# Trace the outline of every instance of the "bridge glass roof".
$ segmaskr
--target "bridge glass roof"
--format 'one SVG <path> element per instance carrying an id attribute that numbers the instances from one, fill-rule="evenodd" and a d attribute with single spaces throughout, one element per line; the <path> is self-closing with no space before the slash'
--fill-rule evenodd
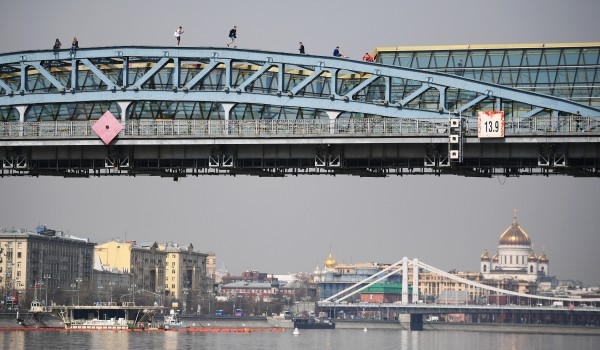
<path id="1" fill-rule="evenodd" d="M 386 64 L 452 74 L 476 80 L 564 98 L 584 105 L 600 107 L 600 43 L 576 43 L 570 44 L 493 45 L 462 45 L 425 47 L 402 47 L 380 48 L 376 49 L 376 61 Z M 399 80 L 394 82 L 394 91 L 400 96 L 406 96 L 411 90 L 411 83 Z M 449 94 L 449 102 L 461 100 L 461 91 L 455 90 Z"/>

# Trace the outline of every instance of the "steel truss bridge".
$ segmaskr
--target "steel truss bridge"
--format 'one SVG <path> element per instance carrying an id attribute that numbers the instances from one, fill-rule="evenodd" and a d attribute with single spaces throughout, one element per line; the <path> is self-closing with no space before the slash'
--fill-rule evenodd
<path id="1" fill-rule="evenodd" d="M 313 174 L 376 176 L 420 174 L 449 174 L 487 177 L 496 176 L 545 175 L 600 176 L 600 109 L 560 98 L 477 81 L 454 75 L 329 57 L 217 48 L 108 47 L 76 51 L 30 51 L 0 55 L 0 176 L 39 175 L 73 176 L 130 175 L 156 175 L 177 179 L 188 175 L 243 174 L 266 176 Z M 480 110 L 502 110 L 506 113 L 504 138 L 478 139 L 476 113 Z M 118 130 L 109 140 L 102 140 L 94 126 L 116 130 L 110 120 L 118 121 Z M 100 118 L 109 110 L 114 117 Z"/>
<path id="2" fill-rule="evenodd" d="M 317 303 L 322 310 L 328 310 L 330 315 L 337 315 L 338 311 L 346 310 L 351 312 L 355 310 L 378 311 L 385 310 L 410 315 L 410 319 L 405 322 L 410 324 L 410 328 L 422 329 L 422 316 L 429 314 L 484 314 L 488 315 L 507 314 L 529 315 L 534 314 L 550 314 L 559 315 L 567 313 L 600 319 L 600 298 L 570 298 L 528 294 L 502 289 L 457 276 L 434 267 L 416 259 L 410 260 L 406 256 L 403 259 L 327 298 Z M 429 272 L 444 277 L 449 282 L 464 286 L 466 291 L 472 292 L 474 287 L 488 296 L 495 296 L 498 303 L 494 304 L 480 304 L 474 301 L 462 300 L 456 300 L 444 303 L 431 304 L 427 303 L 419 303 L 419 281 L 420 271 Z M 345 300 L 359 293 L 365 289 L 398 273 L 402 273 L 402 280 L 401 301 L 392 303 L 369 303 L 365 302 L 349 303 Z M 499 296 L 509 296 L 519 301 L 517 303 L 507 302 L 501 305 Z M 412 267 L 412 278 L 409 283 L 409 267 Z M 412 294 L 409 299 L 409 288 L 403 287 L 412 285 Z M 561 302 L 564 306 L 553 306 L 553 302 Z M 540 302 L 544 302 L 544 306 L 538 306 Z"/>

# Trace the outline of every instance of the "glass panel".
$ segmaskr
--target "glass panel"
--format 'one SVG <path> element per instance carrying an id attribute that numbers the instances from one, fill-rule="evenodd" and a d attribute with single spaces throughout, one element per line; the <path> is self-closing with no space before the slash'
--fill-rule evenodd
<path id="1" fill-rule="evenodd" d="M 409 67 L 414 68 L 412 64 L 413 60 L 412 61 L 413 53 L 411 52 L 402 52 L 398 54 L 397 60 L 397 64 L 404 67 Z"/>
<path id="2" fill-rule="evenodd" d="M 473 52 L 469 55 L 468 62 L 471 67 L 482 67 L 484 64 L 485 52 L 483 51 L 476 51 L 474 52 Z"/>
<path id="3" fill-rule="evenodd" d="M 378 56 L 378 60 L 380 60 L 383 64 L 390 65 L 394 64 L 394 56 L 395 55 L 386 53 L 384 54 L 379 54 Z"/>
<path id="4" fill-rule="evenodd" d="M 486 62 L 486 66 L 499 67 L 503 66 L 504 52 L 502 51 L 490 51 L 487 56 Z"/>
<path id="5" fill-rule="evenodd" d="M 467 52 L 465 51 L 457 51 L 452 53 L 448 67 L 464 67 L 465 65 L 465 61 L 467 56 Z"/>
<path id="6" fill-rule="evenodd" d="M 537 74 L 537 70 L 524 69 L 520 69 L 518 75 L 518 80 L 515 81 L 520 85 L 529 85 L 535 82 L 536 80 Z"/>
<path id="7" fill-rule="evenodd" d="M 577 65 L 579 62 L 579 56 L 580 50 L 578 49 L 565 49 L 563 53 L 563 55 L 561 64 L 568 65 Z"/>
<path id="8" fill-rule="evenodd" d="M 600 49 L 596 48 L 585 48 L 582 53 L 583 57 L 583 62 L 580 62 L 580 64 L 591 65 L 598 64 L 598 61 L 600 57 Z"/>
<path id="9" fill-rule="evenodd" d="M 550 79 L 549 81 L 548 69 L 542 69 L 541 71 L 540 69 L 536 82 L 536 84 L 540 84 L 544 85 L 549 83 Z"/>
<path id="10" fill-rule="evenodd" d="M 535 66 L 539 66 L 541 61 L 542 55 L 542 54 L 541 50 L 537 49 L 532 49 L 534 50 L 527 50 L 525 53 L 525 58 L 522 63 L 522 65 Z"/>
<path id="11" fill-rule="evenodd" d="M 554 49 L 544 50 L 544 57 L 541 62 L 546 64 L 545 65 L 551 66 L 555 66 L 559 64 L 560 52 L 560 50 Z"/>
<path id="12" fill-rule="evenodd" d="M 429 65 L 431 54 L 430 52 L 418 52 L 420 53 L 416 53 L 416 62 L 417 66 L 415 68 L 423 69 L 428 68 L 429 68 Z"/>
<path id="13" fill-rule="evenodd" d="M 522 65 L 523 54 L 523 50 L 508 50 L 506 56 L 506 61 L 504 65 L 513 67 Z"/>
<path id="14" fill-rule="evenodd" d="M 568 70 L 566 69 L 562 69 L 557 70 L 555 83 L 558 84 L 565 84 L 569 83 L 568 74 Z"/>
<path id="15" fill-rule="evenodd" d="M 432 67 L 439 68 L 446 68 L 448 65 L 449 56 L 449 52 L 445 51 L 440 51 L 442 52 L 436 52 L 433 54 Z"/>

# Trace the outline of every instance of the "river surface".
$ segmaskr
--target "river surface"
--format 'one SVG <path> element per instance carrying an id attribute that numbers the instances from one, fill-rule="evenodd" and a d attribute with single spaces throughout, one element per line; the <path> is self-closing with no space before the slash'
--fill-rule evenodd
<path id="1" fill-rule="evenodd" d="M 467 349 L 488 350 L 523 350 L 527 349 L 562 350 L 600 350 L 600 336 L 531 334 L 469 332 L 457 331 L 425 331 L 415 332 L 400 330 L 377 330 L 339 329 L 337 330 L 301 330 L 301 335 L 293 335 L 291 329 L 284 333 L 257 332 L 253 333 L 196 333 L 170 332 L 149 332 L 145 333 L 102 331 L 95 332 L 55 331 L 0 331 L 0 343 L 3 349 L 19 350 L 42 349 L 46 350 L 57 349 L 103 349 L 118 350 L 141 349 L 162 349 L 169 350 L 192 349 L 229 350 L 233 349 L 254 350 L 314 350 L 335 350 L 398 349 L 402 350 L 429 349 L 463 350 Z"/>

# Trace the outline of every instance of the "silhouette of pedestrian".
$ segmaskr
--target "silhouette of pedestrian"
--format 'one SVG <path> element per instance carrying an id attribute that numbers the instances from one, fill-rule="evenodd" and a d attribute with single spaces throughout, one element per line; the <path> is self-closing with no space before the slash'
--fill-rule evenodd
<path id="1" fill-rule="evenodd" d="M 583 132 L 584 130 L 584 128 L 580 125 L 582 121 L 582 117 L 579 111 L 578 110 L 575 117 L 576 127 L 575 132 L 579 131 Z"/>
<path id="2" fill-rule="evenodd" d="M 176 39 L 176 46 L 180 46 L 180 42 L 181 34 L 185 33 L 184 32 L 182 28 L 182 26 L 179 26 L 177 30 L 175 31 L 174 35 Z"/>
<path id="3" fill-rule="evenodd" d="M 305 54 L 305 50 L 304 46 L 302 42 L 299 42 L 300 47 L 299 48 L 299 53 L 301 54 Z"/>
<path id="4" fill-rule="evenodd" d="M 59 39 L 57 38 L 53 46 L 53 50 L 55 55 L 57 55 L 59 50 L 60 49 L 62 45 Z"/>
<path id="5" fill-rule="evenodd" d="M 71 56 L 74 56 L 76 53 L 77 49 L 79 49 L 79 45 L 77 37 L 74 37 L 72 41 L 71 49 L 70 52 Z"/>
<path id="6" fill-rule="evenodd" d="M 235 41 L 237 37 L 237 26 L 234 26 L 229 32 L 229 39 L 231 40 L 227 45 L 227 47 L 230 47 L 230 45 L 234 45 L 234 47 L 238 47 L 236 46 L 235 45 Z"/>

